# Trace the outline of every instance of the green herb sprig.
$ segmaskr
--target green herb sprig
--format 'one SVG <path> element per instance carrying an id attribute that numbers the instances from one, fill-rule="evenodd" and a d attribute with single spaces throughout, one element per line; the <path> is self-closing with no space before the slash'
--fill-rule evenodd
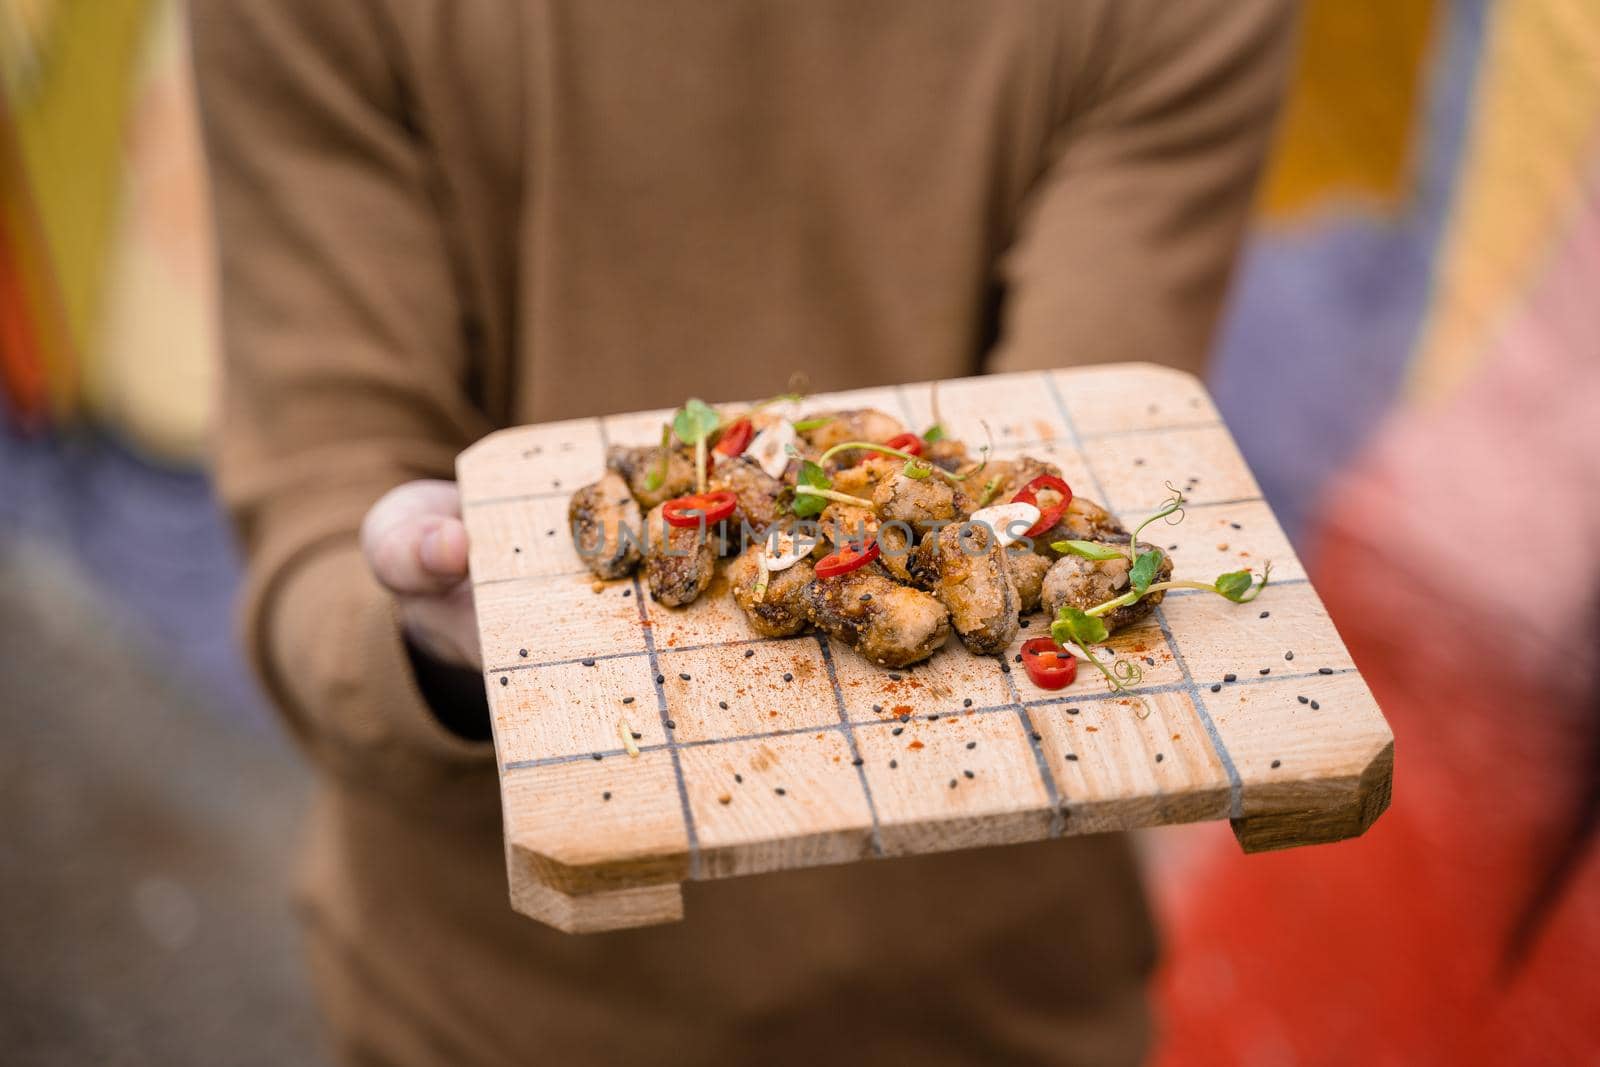
<path id="1" fill-rule="evenodd" d="M 1051 626 L 1051 636 L 1062 646 L 1076 649 L 1079 655 L 1101 671 L 1114 691 L 1126 692 L 1143 677 L 1141 669 L 1130 660 L 1118 659 L 1109 668 L 1095 656 L 1088 646 L 1104 642 L 1110 634 L 1101 618 L 1117 609 L 1137 603 L 1147 595 L 1175 588 L 1188 588 L 1215 593 L 1239 605 L 1255 600 L 1269 583 L 1272 565 L 1265 563 L 1258 581 L 1249 569 L 1222 574 L 1210 583 L 1181 579 L 1154 582 L 1165 554 L 1159 549 L 1137 550 L 1138 535 L 1144 528 L 1160 518 L 1175 524 L 1182 521 L 1185 500 L 1180 492 L 1167 483 L 1173 495 L 1133 530 L 1127 550 L 1086 540 L 1068 540 L 1053 542 L 1050 547 L 1062 554 L 1072 554 L 1101 563 L 1124 558 L 1130 560 L 1128 592 L 1084 610 L 1072 605 L 1061 605 Z M 1140 697 L 1144 718 L 1149 708 Z"/>
<path id="2" fill-rule="evenodd" d="M 674 416 L 672 424 L 673 431 L 682 442 L 695 448 L 696 460 L 696 491 L 702 493 L 706 490 L 707 467 L 706 462 L 706 445 L 708 437 L 723 424 L 716 410 L 697 398 L 690 398 Z"/>
<path id="3" fill-rule="evenodd" d="M 834 490 L 825 470 L 817 463 L 810 460 L 802 460 L 798 473 L 792 510 L 796 517 L 807 518 L 820 514 L 827 507 L 827 501 L 833 501 L 871 509 L 874 502 Z"/>
<path id="4" fill-rule="evenodd" d="M 648 474 L 645 480 L 646 489 L 652 492 L 656 491 L 664 483 L 670 459 L 670 452 L 673 429 L 671 424 L 663 424 L 660 446 L 660 459 L 657 467 Z"/>

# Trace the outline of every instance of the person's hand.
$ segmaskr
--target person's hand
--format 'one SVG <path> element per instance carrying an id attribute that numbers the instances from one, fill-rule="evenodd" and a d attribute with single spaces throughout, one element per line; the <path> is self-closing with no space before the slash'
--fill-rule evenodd
<path id="1" fill-rule="evenodd" d="M 368 564 L 377 580 L 394 595 L 405 635 L 417 650 L 444 664 L 481 669 L 471 589 L 467 579 L 468 541 L 461 518 L 459 493 L 454 481 L 420 480 L 400 485 L 381 498 L 366 514 L 361 528 L 361 545 Z"/>

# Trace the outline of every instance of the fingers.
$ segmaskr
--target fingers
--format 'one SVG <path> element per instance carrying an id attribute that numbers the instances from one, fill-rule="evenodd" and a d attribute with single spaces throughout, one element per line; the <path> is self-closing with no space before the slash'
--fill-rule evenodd
<path id="1" fill-rule="evenodd" d="M 404 596 L 444 595 L 457 587 L 467 576 L 468 543 L 465 529 L 459 517 L 459 497 L 452 482 L 412 482 L 392 490 L 373 507 L 364 521 L 361 536 L 363 550 L 374 575 L 391 592 Z"/>

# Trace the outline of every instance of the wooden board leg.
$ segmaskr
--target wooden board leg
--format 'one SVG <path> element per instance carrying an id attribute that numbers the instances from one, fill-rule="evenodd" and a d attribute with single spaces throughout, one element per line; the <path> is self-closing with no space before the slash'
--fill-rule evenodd
<path id="1" fill-rule="evenodd" d="M 1317 843 L 1328 843 L 1358 836 L 1365 832 L 1389 806 L 1392 792 L 1393 746 L 1391 742 L 1357 780 L 1349 802 L 1341 805 L 1314 809 L 1262 813 L 1231 820 L 1232 830 L 1246 854 Z"/>
<path id="2" fill-rule="evenodd" d="M 580 895 L 563 893 L 531 879 L 513 879 L 511 887 L 511 904 L 516 911 L 567 933 L 592 933 L 680 921 L 683 917 L 683 900 L 679 883 L 604 891 Z"/>

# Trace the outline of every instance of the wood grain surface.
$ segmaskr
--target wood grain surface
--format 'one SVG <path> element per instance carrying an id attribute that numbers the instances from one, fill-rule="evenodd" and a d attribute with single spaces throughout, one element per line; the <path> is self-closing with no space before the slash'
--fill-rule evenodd
<path id="1" fill-rule="evenodd" d="M 1131 526 L 1178 486 L 1190 501 L 1182 525 L 1151 527 L 1144 536 L 1170 550 L 1177 577 L 1202 579 L 1272 560 L 1273 583 L 1256 602 L 1240 606 L 1202 592 L 1172 591 L 1150 619 L 1113 637 L 1109 648 L 1142 666 L 1147 715 L 1090 669 L 1059 693 L 1038 690 L 1012 661 L 1023 640 L 1046 632 L 1037 613 L 1003 657 L 974 657 L 954 640 L 926 663 L 892 673 L 813 633 L 776 641 L 755 636 L 719 578 L 697 603 L 679 610 L 653 603 L 637 579 L 595 583 L 574 549 L 565 511 L 571 491 L 599 477 L 607 444 L 655 444 L 668 411 L 609 416 L 500 431 L 474 445 L 457 460 L 504 806 L 511 900 L 517 909 L 561 929 L 584 933 L 681 919 L 683 881 L 1226 817 L 1247 851 L 1334 841 L 1363 832 L 1387 806 L 1393 763 L 1392 734 L 1202 385 L 1192 376 L 1151 365 L 1126 364 L 940 383 L 940 416 L 950 432 L 977 445 L 991 435 L 997 457 L 1030 454 L 1057 463 L 1076 492 L 1102 502 Z M 919 429 L 932 422 L 930 386 L 921 384 L 814 397 L 807 408 L 875 406 Z"/>

